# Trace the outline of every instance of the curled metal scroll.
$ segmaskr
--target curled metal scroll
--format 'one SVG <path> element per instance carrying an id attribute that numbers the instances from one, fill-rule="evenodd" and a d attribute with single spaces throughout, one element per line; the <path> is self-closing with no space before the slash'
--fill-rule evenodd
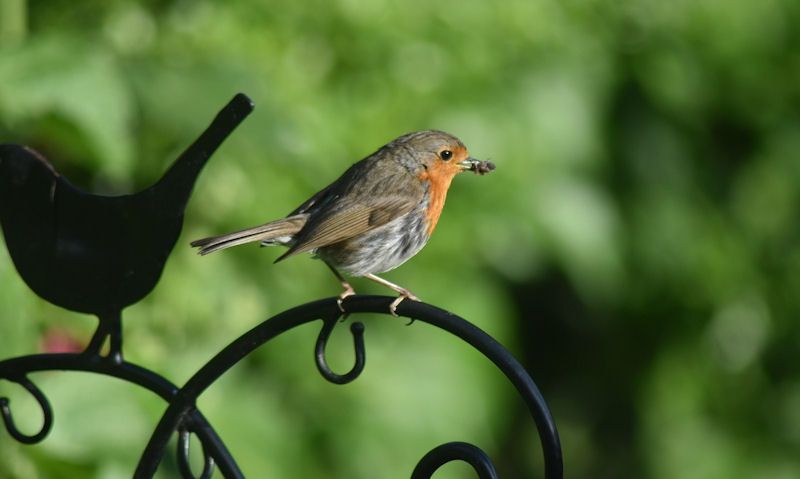
<path id="1" fill-rule="evenodd" d="M 9 434 L 18 441 L 25 444 L 34 444 L 39 442 L 45 438 L 52 428 L 53 420 L 53 416 L 52 409 L 46 397 L 37 386 L 36 386 L 25 376 L 8 379 L 19 384 L 27 390 L 35 399 L 41 408 L 43 416 L 43 423 L 40 430 L 35 434 L 31 435 L 27 435 L 18 430 L 13 419 L 9 399 L 5 397 L 0 398 L 0 409 L 5 426 Z"/>
<path id="2" fill-rule="evenodd" d="M 336 325 L 339 321 L 337 315 L 323 320 L 323 326 L 321 329 L 315 345 L 315 359 L 317 367 L 320 373 L 324 378 L 332 383 L 342 385 L 353 381 L 360 375 L 364 368 L 366 360 L 366 354 L 363 336 L 365 327 L 362 322 L 354 322 L 351 326 L 351 332 L 353 336 L 355 355 L 355 362 L 353 368 L 348 372 L 342 375 L 336 373 L 329 367 L 325 356 L 325 352 L 329 337 Z"/>
<path id="3" fill-rule="evenodd" d="M 178 442 L 176 452 L 176 456 L 179 469 L 184 478 L 196 479 L 191 469 L 189 457 L 190 455 L 190 442 L 191 432 L 187 429 L 180 429 L 178 437 Z M 203 447 L 203 470 L 198 479 L 210 479 L 214 473 L 215 463 L 213 458 Z"/>
<path id="4" fill-rule="evenodd" d="M 44 394 L 27 377 L 28 373 L 57 370 L 64 371 L 84 371 L 114 377 L 139 386 L 151 391 L 169 403 L 175 398 L 179 390 L 176 386 L 163 377 L 149 370 L 125 361 L 118 363 L 106 360 L 101 356 L 82 353 L 58 353 L 29 355 L 0 361 L 0 378 L 19 383 L 32 394 L 42 408 L 44 416 L 44 424 L 37 434 L 29 436 L 21 433 L 15 427 L 7 399 L 0 397 L 0 407 L 6 427 L 10 435 L 22 443 L 31 444 L 41 441 L 49 432 L 52 426 L 53 418 L 49 402 Z M 192 409 L 183 420 L 182 427 L 196 435 L 202 444 L 204 453 L 218 466 L 225 478 L 240 478 L 244 477 L 238 466 L 222 441 L 200 411 Z M 183 476 L 187 479 L 195 479 L 191 474 Z"/>
<path id="5" fill-rule="evenodd" d="M 232 342 L 207 363 L 179 390 L 160 420 L 137 465 L 135 477 L 148 478 L 155 474 L 171 436 L 182 427 L 183 418 L 194 409 L 198 397 L 221 376 L 253 351 L 275 337 L 297 326 L 322 319 L 323 326 L 315 346 L 315 357 L 319 370 L 327 380 L 350 381 L 359 375 L 364 365 L 363 326 L 354 326 L 353 333 L 356 350 L 356 364 L 350 372 L 341 376 L 331 372 L 324 361 L 324 345 L 340 314 L 336 298 L 328 298 L 301 305 L 276 315 L 260 324 Z M 546 479 L 561 479 L 563 475 L 563 462 L 559 437 L 552 417 L 543 397 L 527 372 L 507 350 L 490 336 L 469 322 L 453 314 L 422 302 L 404 301 L 396 308 L 399 315 L 439 327 L 462 339 L 487 357 L 507 376 L 525 402 L 537 427 L 543 452 Z M 496 478 L 491 460 L 477 447 L 463 443 L 449 443 L 434 449 L 419 462 L 413 479 L 428 477 L 440 466 L 453 460 L 465 460 L 485 479 Z M 380 313 L 389 315 L 389 306 L 395 298 L 382 296 L 350 296 L 344 304 L 348 314 L 365 313 Z M 359 352 L 363 355 L 359 361 Z"/>
<path id="6" fill-rule="evenodd" d="M 463 442 L 451 442 L 436 447 L 425 455 L 419 462 L 417 466 L 412 473 L 411 479 L 430 479 L 433 474 L 443 465 L 451 461 L 460 460 L 469 463 L 477 473 L 480 479 L 499 479 L 494 467 L 488 456 L 479 448 L 471 444 Z"/>

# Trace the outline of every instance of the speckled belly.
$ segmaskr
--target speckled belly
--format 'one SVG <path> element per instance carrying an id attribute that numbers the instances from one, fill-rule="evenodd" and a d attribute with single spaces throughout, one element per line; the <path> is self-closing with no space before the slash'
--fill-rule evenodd
<path id="1" fill-rule="evenodd" d="M 341 271 L 353 276 L 359 276 L 381 273 L 396 268 L 415 255 L 426 243 L 429 238 L 425 218 L 424 203 L 407 214 L 362 235 L 331 245 L 320 248 L 316 251 L 317 256 L 326 261 Z"/>

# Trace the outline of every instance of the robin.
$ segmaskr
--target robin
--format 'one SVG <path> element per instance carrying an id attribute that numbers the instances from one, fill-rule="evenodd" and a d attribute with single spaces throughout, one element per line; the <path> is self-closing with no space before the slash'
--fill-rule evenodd
<path id="1" fill-rule="evenodd" d="M 429 130 L 406 134 L 395 139 L 347 169 L 338 179 L 303 203 L 286 217 L 258 226 L 218 236 L 197 240 L 191 243 L 203 255 L 234 246 L 257 241 L 263 246 L 281 245 L 290 248 L 274 262 L 308 251 L 324 261 L 345 288 L 337 301 L 343 313 L 342 300 L 356 292 L 339 271 L 352 276 L 362 276 L 395 290 L 400 295 L 390 306 L 390 312 L 396 316 L 396 308 L 404 299 L 419 300 L 412 292 L 375 275 L 396 268 L 419 252 L 433 233 L 441 213 L 449 186 L 455 175 L 464 171 L 471 171 L 482 175 L 494 169 L 494 163 L 471 158 L 462 142 L 454 136 L 441 131 Z"/>

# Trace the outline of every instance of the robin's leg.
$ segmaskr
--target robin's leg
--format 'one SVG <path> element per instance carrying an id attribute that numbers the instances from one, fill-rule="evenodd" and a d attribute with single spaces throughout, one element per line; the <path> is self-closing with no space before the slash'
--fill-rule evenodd
<path id="1" fill-rule="evenodd" d="M 341 312 L 345 313 L 342 302 L 347 297 L 356 294 L 353 288 L 337 270 L 331 265 L 325 261 L 324 262 L 337 278 L 340 282 L 344 290 L 338 297 L 337 304 Z"/>
<path id="2" fill-rule="evenodd" d="M 416 301 L 420 299 L 408 290 L 400 286 L 372 274 L 367 274 L 363 277 L 370 279 L 395 291 L 401 294 L 390 305 L 390 312 L 393 316 L 397 316 L 396 311 L 397 306 L 406 298 Z"/>

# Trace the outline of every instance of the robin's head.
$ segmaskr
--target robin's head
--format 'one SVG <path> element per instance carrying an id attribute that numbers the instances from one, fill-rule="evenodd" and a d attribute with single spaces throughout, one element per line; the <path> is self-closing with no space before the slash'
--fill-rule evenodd
<path id="1" fill-rule="evenodd" d="M 413 173 L 417 176 L 425 175 L 426 177 L 451 180 L 454 175 L 466 170 L 473 170 L 480 161 L 470 157 L 464 144 L 456 137 L 448 133 L 435 130 L 425 130 L 404 135 L 392 141 L 386 147 L 392 151 L 394 157 L 400 161 Z"/>
<path id="2" fill-rule="evenodd" d="M 446 195 L 452 180 L 456 174 L 467 170 L 479 172 L 481 165 L 490 163 L 480 161 L 470 157 L 465 146 L 458 138 L 445 132 L 433 130 L 428 130 L 406 134 L 396 139 L 386 145 L 384 152 L 402 164 L 417 178 L 425 185 L 427 196 L 427 208 L 426 215 L 428 236 L 433 232 L 445 201 Z"/>

